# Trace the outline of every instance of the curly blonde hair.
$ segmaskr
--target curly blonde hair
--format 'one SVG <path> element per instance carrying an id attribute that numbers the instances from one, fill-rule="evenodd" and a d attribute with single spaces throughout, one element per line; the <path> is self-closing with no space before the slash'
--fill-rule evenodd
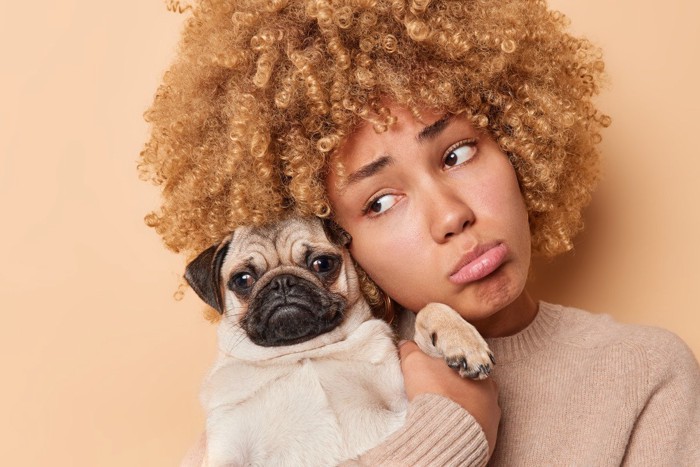
<path id="1" fill-rule="evenodd" d="M 169 68 L 145 117 L 151 125 L 151 135 L 142 152 L 139 166 L 143 177 L 162 187 L 162 207 L 145 218 L 172 250 L 192 255 L 219 241 L 238 225 L 271 223 L 292 210 L 301 215 L 332 216 L 324 182 L 330 170 L 343 170 L 332 154 L 362 120 L 384 132 L 394 119 L 384 104 L 387 100 L 410 109 L 418 118 L 423 108 L 467 115 L 476 127 L 487 130 L 509 157 L 516 171 L 529 214 L 533 251 L 549 256 L 571 249 L 573 236 L 582 228 L 581 210 L 588 202 L 599 175 L 599 155 L 595 146 L 610 120 L 596 109 L 591 98 L 599 92 L 604 67 L 600 51 L 588 41 L 566 33 L 567 19 L 540 0 L 201 0 L 190 10 L 175 63 Z"/>

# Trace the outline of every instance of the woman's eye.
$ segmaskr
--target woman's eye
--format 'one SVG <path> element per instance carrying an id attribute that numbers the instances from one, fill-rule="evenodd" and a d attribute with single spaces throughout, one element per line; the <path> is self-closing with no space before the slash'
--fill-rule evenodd
<path id="1" fill-rule="evenodd" d="M 389 209 L 398 202 L 398 196 L 389 194 L 385 194 L 375 199 L 370 203 L 366 209 L 367 213 L 381 214 Z"/>
<path id="2" fill-rule="evenodd" d="M 477 150 L 475 141 L 471 140 L 469 141 L 465 141 L 458 143 L 448 150 L 448 152 L 443 161 L 443 164 L 448 167 L 453 167 L 464 163 L 470 160 L 475 155 Z"/>

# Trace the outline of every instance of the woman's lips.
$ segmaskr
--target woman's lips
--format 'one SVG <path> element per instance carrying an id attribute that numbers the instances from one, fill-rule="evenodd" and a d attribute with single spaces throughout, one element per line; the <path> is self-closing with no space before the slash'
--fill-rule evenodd
<path id="1" fill-rule="evenodd" d="M 465 284 L 482 279 L 490 274 L 503 264 L 507 254 L 507 247 L 502 243 L 499 243 L 489 246 L 478 247 L 472 250 L 463 257 L 458 264 L 456 271 L 449 276 L 449 280 L 453 283 L 458 284 Z"/>

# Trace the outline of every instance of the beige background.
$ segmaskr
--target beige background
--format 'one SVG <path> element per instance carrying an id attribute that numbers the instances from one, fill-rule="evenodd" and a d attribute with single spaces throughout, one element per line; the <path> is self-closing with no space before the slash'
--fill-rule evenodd
<path id="1" fill-rule="evenodd" d="M 142 224 L 142 216 L 157 203 L 156 189 L 138 180 L 134 161 L 148 132 L 141 116 L 172 56 L 183 17 L 168 13 L 159 0 L 110 2 L 40 0 L 33 2 L 6 2 L 0 15 L 0 199 L 2 213 L 0 291 L 3 314 L 0 347 L 3 381 L 0 397 L 2 465 L 173 466 L 203 426 L 197 399 L 199 383 L 214 354 L 214 329 L 202 319 L 200 302 L 189 292 L 183 301 L 172 300 L 183 268 L 182 260 L 165 251 L 156 235 Z M 693 0 L 646 1 L 558 0 L 551 3 L 571 16 L 574 31 L 585 33 L 604 48 L 611 84 L 599 102 L 615 120 L 603 143 L 609 173 L 589 214 L 591 228 L 579 239 L 577 252 L 539 269 L 536 295 L 598 312 L 612 313 L 618 320 L 664 326 L 676 332 L 700 355 L 700 309 L 696 298 L 700 284 L 699 136 L 700 4 Z"/>

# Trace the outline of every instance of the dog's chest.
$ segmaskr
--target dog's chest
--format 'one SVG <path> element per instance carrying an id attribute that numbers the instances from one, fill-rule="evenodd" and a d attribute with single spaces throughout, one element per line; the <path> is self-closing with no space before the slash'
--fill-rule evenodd
<path id="1" fill-rule="evenodd" d="M 333 465 L 345 459 L 352 458 L 376 445 L 402 424 L 405 415 L 406 405 L 399 365 L 396 359 L 389 358 L 379 363 L 351 362 L 329 359 L 302 361 L 292 366 L 287 365 L 266 381 L 260 380 L 253 387 L 247 386 L 248 395 L 229 393 L 229 401 L 219 395 L 216 406 L 208 414 L 207 425 L 209 460 L 212 465 L 230 463 L 241 465 L 257 464 L 276 465 Z"/>

